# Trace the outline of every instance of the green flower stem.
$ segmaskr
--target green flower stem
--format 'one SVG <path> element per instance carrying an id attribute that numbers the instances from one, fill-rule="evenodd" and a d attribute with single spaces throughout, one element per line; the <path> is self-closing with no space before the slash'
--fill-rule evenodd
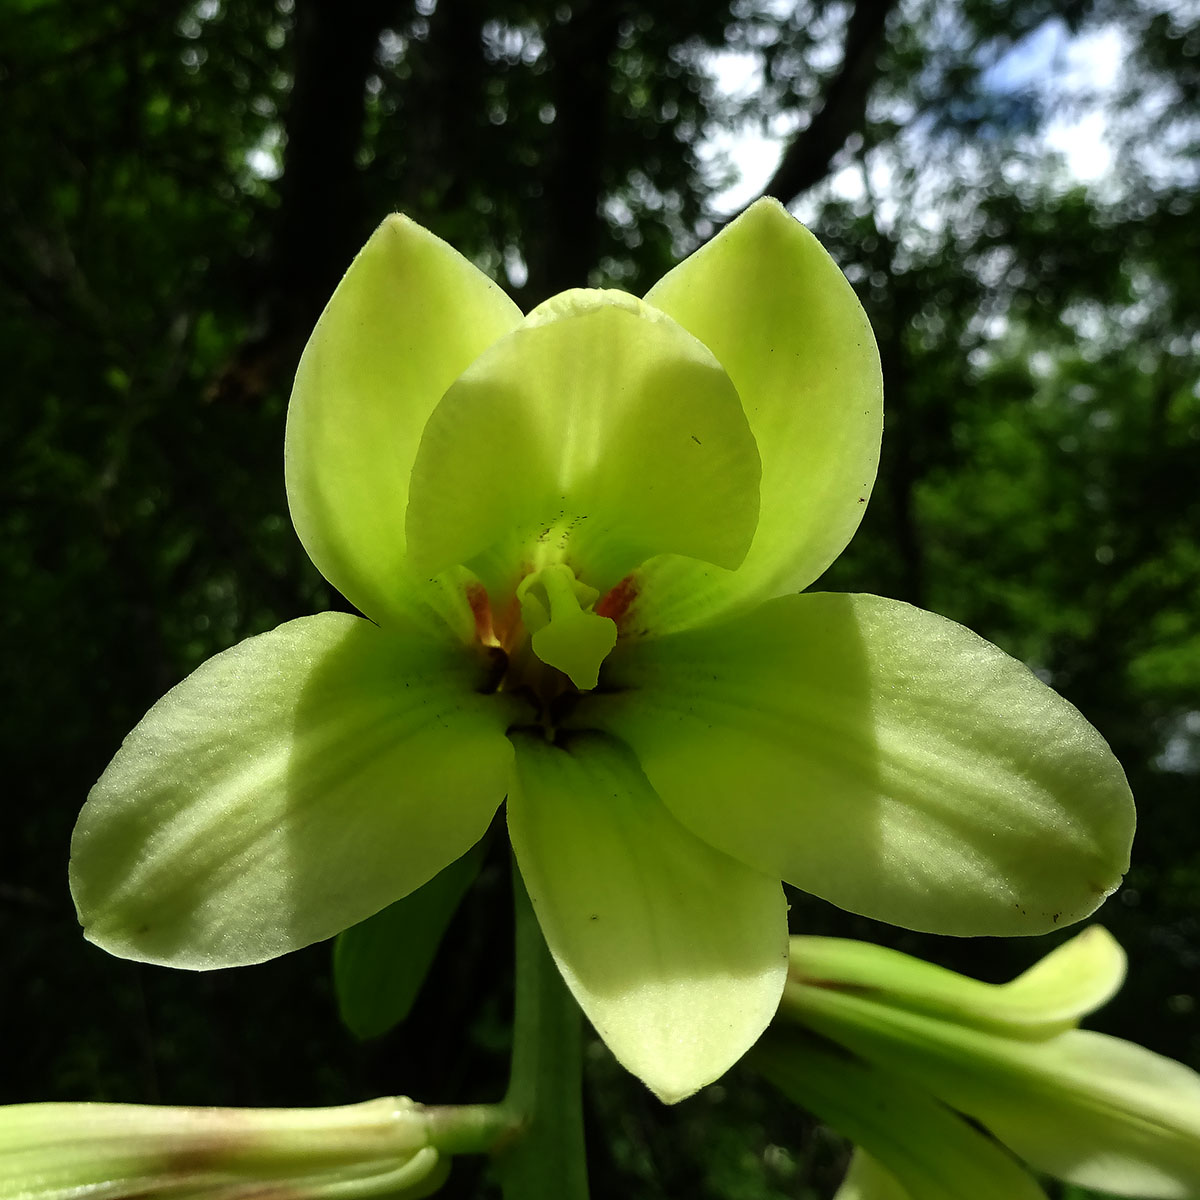
<path id="1" fill-rule="evenodd" d="M 580 1011 L 562 979 L 546 945 L 521 878 L 514 864 L 513 880 L 516 933 L 516 971 L 514 1034 L 510 1084 L 501 1108 L 520 1123 L 521 1132 L 496 1160 L 504 1200 L 587 1200 L 588 1192 L 582 1116 Z"/>
<path id="2" fill-rule="evenodd" d="M 429 1142 L 441 1155 L 483 1154 L 494 1152 L 520 1134 L 520 1122 L 507 1105 L 497 1104 L 472 1105 L 424 1106 L 422 1111 L 426 1119 Z"/>

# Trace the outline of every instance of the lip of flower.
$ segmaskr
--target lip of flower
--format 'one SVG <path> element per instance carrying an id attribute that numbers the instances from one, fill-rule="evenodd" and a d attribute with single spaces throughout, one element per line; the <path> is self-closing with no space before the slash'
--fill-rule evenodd
<path id="1" fill-rule="evenodd" d="M 149 711 L 91 793 L 72 840 L 72 889 L 87 937 L 123 956 L 199 969 L 258 962 L 336 933 L 414 890 L 479 840 L 505 795 L 512 846 L 549 946 L 576 998 L 616 1056 L 663 1098 L 676 1100 L 722 1074 L 760 1034 L 778 1005 L 787 961 L 783 879 L 854 911 L 945 933 L 1034 933 L 1087 915 L 1116 884 L 1127 863 L 1134 813 L 1122 771 L 1094 729 L 1019 664 L 952 622 L 876 596 L 799 595 L 842 550 L 859 522 L 879 458 L 880 366 L 868 323 L 848 283 L 812 237 L 775 202 L 760 202 L 638 300 L 615 291 L 569 291 L 523 316 L 495 285 L 441 241 L 400 216 L 387 220 L 358 257 L 322 315 L 296 374 L 284 458 L 293 523 L 314 564 L 368 619 L 329 613 L 292 621 L 213 658 Z"/>

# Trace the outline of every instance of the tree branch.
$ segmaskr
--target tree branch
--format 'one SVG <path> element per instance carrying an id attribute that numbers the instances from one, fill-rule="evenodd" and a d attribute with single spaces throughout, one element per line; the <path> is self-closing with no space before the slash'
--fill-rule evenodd
<path id="1" fill-rule="evenodd" d="M 553 65 L 553 92 L 556 114 L 554 147 L 547 161 L 544 182 L 545 209 L 550 216 L 538 240 L 529 240 L 529 279 L 527 290 L 536 302 L 567 288 L 586 286 L 588 273 L 596 264 L 601 226 L 599 208 L 603 192 L 602 170 L 612 96 L 610 57 L 616 45 L 621 6 L 608 0 L 578 0 L 572 6 L 570 19 L 553 27 L 547 36 L 547 46 Z"/>
<path id="2" fill-rule="evenodd" d="M 808 126 L 798 132 L 787 147 L 776 171 L 763 190 L 763 195 L 775 197 L 785 204 L 794 200 L 825 177 L 835 156 L 852 134 L 859 132 L 864 128 L 869 93 L 879 73 L 881 52 L 886 42 L 886 21 L 898 0 L 857 0 L 847 24 L 841 67 L 828 83 L 821 103 Z"/>
<path id="3" fill-rule="evenodd" d="M 279 209 L 266 268 L 261 332 L 244 343 L 209 390 L 219 399 L 255 400 L 291 371 L 324 303 L 365 238 L 367 220 L 356 161 L 365 121 L 365 83 L 382 30 L 398 9 L 397 0 L 359 0 L 343 5 L 316 0 L 297 0 L 294 39 L 294 81 L 285 123 L 286 143 Z"/>

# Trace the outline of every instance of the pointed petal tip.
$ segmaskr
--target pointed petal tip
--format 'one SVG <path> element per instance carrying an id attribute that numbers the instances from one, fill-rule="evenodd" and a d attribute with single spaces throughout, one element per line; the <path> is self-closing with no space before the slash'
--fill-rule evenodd
<path id="1" fill-rule="evenodd" d="M 782 202 L 773 196 L 761 196 L 748 205 L 735 219 L 735 223 L 751 222 L 774 223 L 780 225 L 784 222 L 791 226 L 799 226 L 806 229 L 802 222 L 792 214 Z"/>
<path id="2" fill-rule="evenodd" d="M 672 1106 L 695 1095 L 704 1087 L 716 1081 L 725 1072 L 721 1072 L 709 1079 L 694 1085 L 690 1083 L 681 1084 L 677 1082 L 672 1083 L 656 1082 L 644 1078 L 643 1081 L 652 1094 L 664 1105 Z"/>

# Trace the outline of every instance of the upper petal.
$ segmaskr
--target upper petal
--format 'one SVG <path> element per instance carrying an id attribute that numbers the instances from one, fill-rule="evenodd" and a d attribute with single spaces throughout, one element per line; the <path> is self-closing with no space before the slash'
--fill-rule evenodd
<path id="1" fill-rule="evenodd" d="M 674 322 L 635 298 L 617 292 L 573 291 L 556 297 L 532 312 L 523 325 L 488 349 L 451 387 L 428 421 L 416 458 L 406 524 L 413 562 L 431 573 L 461 562 L 477 572 L 491 591 L 512 591 L 520 575 L 547 562 L 566 561 L 580 580 L 603 593 L 650 555 L 671 551 L 734 567 L 746 553 L 758 513 L 759 458 L 737 392 L 710 352 Z"/>
<path id="2" fill-rule="evenodd" d="M 447 244 L 402 215 L 387 217 L 353 262 L 318 321 L 299 364 L 288 413 L 285 452 L 286 483 L 292 518 L 305 549 L 327 579 L 373 620 L 384 622 L 417 618 L 439 598 L 422 594 L 428 582 L 406 570 L 404 519 L 413 462 L 426 421 L 450 384 L 486 347 L 520 323 L 523 314 L 501 289 Z"/>
<path id="3" fill-rule="evenodd" d="M 786 911 L 781 885 L 712 849 L 677 823 L 651 789 L 628 750 L 608 737 L 583 734 L 558 747 L 535 736 L 516 736 L 517 783 L 507 802 L 509 828 L 521 873 L 548 945 L 573 995 L 618 1060 L 666 1102 L 678 1101 L 722 1075 L 754 1043 L 775 1013 L 786 974 Z"/>
<path id="4" fill-rule="evenodd" d="M 814 237 L 774 199 L 756 202 L 708 244 L 666 275 L 645 297 L 704 343 L 727 371 L 741 397 L 762 459 L 761 510 L 754 541 L 735 575 L 676 561 L 650 563 L 641 574 L 638 621 L 655 632 L 691 625 L 733 605 L 802 589 L 816 579 L 845 547 L 861 520 L 877 471 L 882 423 L 882 381 L 877 347 L 867 319 L 849 283 Z"/>
<path id="5" fill-rule="evenodd" d="M 1124 773 L 1101 737 L 1076 710 L 1019 663 L 961 626 L 911 606 L 871 596 L 810 594 L 773 599 L 754 612 L 704 628 L 617 649 L 608 661 L 602 692 L 589 699 L 588 718 L 624 738 L 635 751 L 652 785 L 679 819 L 716 847 L 854 912 L 926 931 L 963 935 L 1037 933 L 1081 919 L 1116 888 L 1128 863 L 1135 813 Z"/>
<path id="6" fill-rule="evenodd" d="M 81 811 L 72 841 L 71 888 L 87 937 L 112 953 L 139 960 L 200 969 L 255 963 L 333 935 L 423 884 L 481 837 L 508 786 L 513 754 L 504 733 L 513 713 L 503 698 L 475 691 L 487 667 L 458 647 L 389 635 L 359 617 L 327 613 L 290 622 L 212 658 L 158 702 L 126 739 Z"/>

